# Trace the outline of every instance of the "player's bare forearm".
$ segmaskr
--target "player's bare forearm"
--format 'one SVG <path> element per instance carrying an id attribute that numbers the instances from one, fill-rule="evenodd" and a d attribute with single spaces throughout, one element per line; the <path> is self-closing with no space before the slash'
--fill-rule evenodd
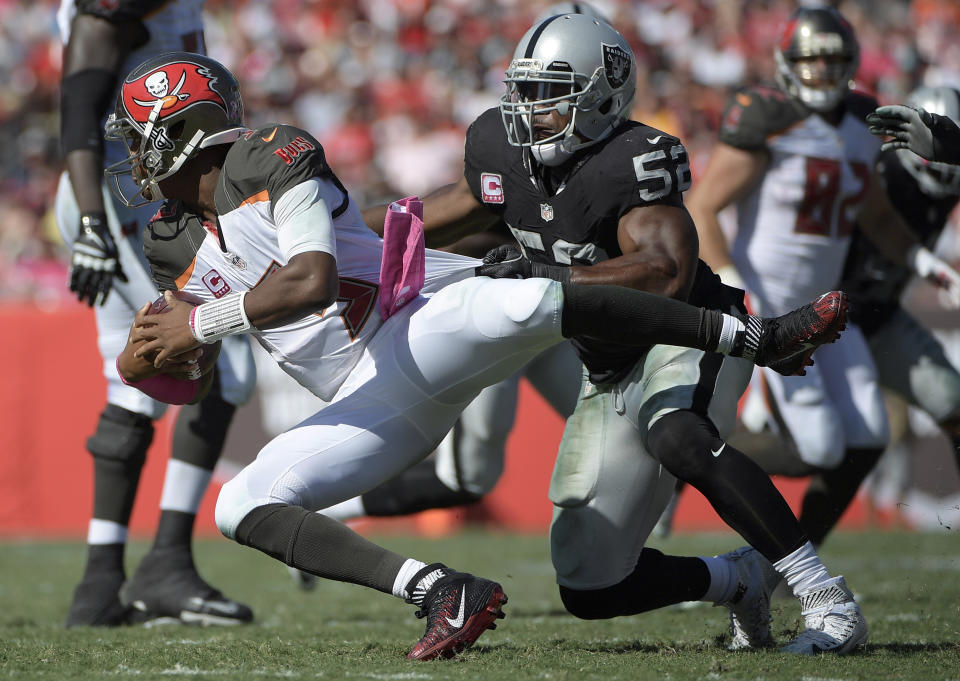
<path id="1" fill-rule="evenodd" d="M 103 154 L 89 149 L 76 149 L 69 152 L 65 158 L 65 165 L 72 188 L 77 201 L 77 205 L 81 213 L 105 213 L 101 183 L 103 176 Z"/>
<path id="2" fill-rule="evenodd" d="M 878 249 L 881 253 L 893 262 L 903 265 L 906 264 L 907 253 L 918 243 L 918 239 L 890 202 L 885 185 L 879 173 L 875 172 L 872 178 L 865 198 L 857 217 L 857 222 L 864 234 Z"/>

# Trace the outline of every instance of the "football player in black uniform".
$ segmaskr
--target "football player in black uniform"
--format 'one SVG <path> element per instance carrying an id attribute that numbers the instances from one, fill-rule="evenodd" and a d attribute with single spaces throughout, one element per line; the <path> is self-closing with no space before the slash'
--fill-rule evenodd
<path id="1" fill-rule="evenodd" d="M 628 347 L 581 335 L 573 340 L 586 369 L 578 405 L 567 423 L 549 492 L 556 509 L 551 529 L 551 551 L 563 600 L 570 613 L 587 620 L 633 614 L 683 601 L 702 599 L 731 607 L 732 649 L 772 645 L 767 598 L 778 571 L 816 600 L 829 616 L 785 647 L 788 652 L 849 652 L 866 639 L 866 624 L 849 591 L 828 574 L 786 503 L 763 470 L 724 441 L 735 421 L 737 400 L 748 382 L 751 368 L 741 361 L 673 346 Z M 659 293 L 716 309 L 744 312 L 742 291 L 725 286 L 698 258 L 697 232 L 681 198 L 691 181 L 686 149 L 678 139 L 628 118 L 635 93 L 635 61 L 626 40 L 609 25 L 592 17 L 565 15 L 541 20 L 521 39 L 507 73 L 507 92 L 498 108 L 483 113 L 467 130 L 464 178 L 425 197 L 424 212 L 428 243 L 442 245 L 503 219 L 519 245 L 491 250 L 478 273 L 494 277 L 547 277 L 579 285 L 614 284 Z M 754 546 L 713 558 L 669 557 L 643 545 L 680 478 L 704 493 L 722 518 Z M 369 226 L 382 224 L 384 206 L 364 213 Z M 796 364 L 776 368 L 788 374 L 804 370 Z"/>
<path id="2" fill-rule="evenodd" d="M 61 100 L 61 129 L 65 168 L 55 197 L 58 228 L 72 251 L 70 289 L 95 310 L 98 344 L 107 381 L 106 404 L 93 434 L 86 441 L 94 472 L 93 511 L 89 526 L 87 563 L 66 616 L 66 626 L 116 626 L 134 620 L 165 618 L 209 624 L 236 624 L 253 620 L 251 608 L 229 598 L 203 580 L 194 565 L 191 542 L 196 515 L 226 437 L 235 409 L 249 399 L 255 385 L 255 372 L 249 343 L 243 338 L 225 343 L 216 388 L 202 402 L 182 406 L 177 416 L 160 504 L 161 512 L 154 544 L 127 581 L 124 562 L 128 526 L 146 454 L 154 435 L 154 422 L 163 415 L 166 405 L 121 382 L 114 364 L 127 339 L 129 327 L 140 304 L 159 295 L 150 277 L 138 232 L 156 211 L 152 206 L 130 208 L 112 200 L 103 183 L 103 166 L 126 155 L 122 144 L 102 142 L 102 121 L 112 103 L 124 72 L 147 57 L 176 49 L 203 50 L 202 0 L 166 0 L 98 2 L 94 0 L 64 0 L 58 15 L 65 44 Z"/>
<path id="3" fill-rule="evenodd" d="M 888 259 L 861 233 L 855 232 L 844 270 L 842 287 L 851 297 L 851 318 L 863 331 L 876 364 L 881 385 L 904 398 L 908 404 L 921 408 L 931 416 L 951 442 L 960 468 L 960 374 L 947 358 L 941 343 L 900 305 L 901 295 L 914 274 L 911 270 Z M 933 249 L 960 197 L 960 167 L 938 162 L 927 162 L 908 149 L 894 147 L 882 152 L 877 167 L 891 201 L 900 215 L 906 220 L 925 248 Z M 947 87 L 921 87 L 910 94 L 906 101 L 909 106 L 953 122 L 960 121 L 960 91 Z M 952 306 L 960 305 L 955 299 Z"/>

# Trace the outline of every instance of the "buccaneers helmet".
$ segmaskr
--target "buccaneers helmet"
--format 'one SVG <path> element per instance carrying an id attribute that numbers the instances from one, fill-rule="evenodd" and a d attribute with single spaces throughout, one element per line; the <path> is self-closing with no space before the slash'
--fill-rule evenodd
<path id="1" fill-rule="evenodd" d="M 635 57 L 625 39 L 606 22 L 584 14 L 567 14 L 548 17 L 530 28 L 519 42 L 506 73 L 507 90 L 500 102 L 500 111 L 510 145 L 529 148 L 535 160 L 545 165 L 558 165 L 578 151 L 605 139 L 629 116 L 636 89 Z M 564 130 L 537 140 L 533 116 L 556 110 L 561 116 L 571 115 Z"/>
<path id="2" fill-rule="evenodd" d="M 960 195 L 960 166 L 944 163 L 927 161 L 908 149 L 897 149 L 896 153 L 899 161 L 914 177 L 923 193 L 933 198 L 941 198 Z M 950 87 L 920 87 L 909 94 L 904 103 L 908 106 L 948 117 L 960 126 L 960 91 Z"/>
<path id="3" fill-rule="evenodd" d="M 834 109 L 851 87 L 859 62 L 859 46 L 852 27 L 837 10 L 831 7 L 817 7 L 798 9 L 785 26 L 775 49 L 778 82 L 783 89 L 815 111 L 824 112 Z"/>
<path id="4" fill-rule="evenodd" d="M 235 141 L 243 131 L 243 106 L 238 83 L 232 74 L 220 63 L 206 56 L 184 52 L 170 52 L 150 58 L 132 70 L 123 80 L 113 112 L 105 123 L 105 137 L 109 140 L 119 140 L 126 144 L 127 159 L 107 166 L 105 173 L 115 194 L 127 206 L 134 207 L 164 198 L 157 183 L 174 174 L 202 148 Z M 131 175 L 134 181 L 133 190 L 127 180 Z"/>

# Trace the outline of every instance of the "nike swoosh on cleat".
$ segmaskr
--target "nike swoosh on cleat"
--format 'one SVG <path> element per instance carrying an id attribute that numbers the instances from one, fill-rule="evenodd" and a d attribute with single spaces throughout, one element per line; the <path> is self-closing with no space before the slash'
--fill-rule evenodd
<path id="1" fill-rule="evenodd" d="M 457 617 L 453 619 L 446 617 L 445 618 L 452 627 L 460 628 L 464 625 L 465 605 L 465 585 L 462 589 L 459 610 Z"/>
<path id="2" fill-rule="evenodd" d="M 265 143 L 269 143 L 273 140 L 278 128 L 275 127 L 271 133 L 268 136 L 264 137 L 262 136 L 261 138 Z"/>
<path id="3" fill-rule="evenodd" d="M 719 457 L 726 445 L 726 443 L 723 443 L 720 448 L 715 451 L 711 450 L 712 455 L 715 457 Z"/>

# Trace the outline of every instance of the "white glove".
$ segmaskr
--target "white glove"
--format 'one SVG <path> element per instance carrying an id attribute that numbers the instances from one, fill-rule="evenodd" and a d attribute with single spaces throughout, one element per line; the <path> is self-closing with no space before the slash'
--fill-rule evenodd
<path id="1" fill-rule="evenodd" d="M 939 288 L 945 294 L 948 305 L 953 309 L 960 309 L 960 274 L 948 264 L 933 254 L 930 250 L 918 244 L 911 248 L 907 255 L 907 261 L 915 272 L 920 276 L 930 281 Z"/>

